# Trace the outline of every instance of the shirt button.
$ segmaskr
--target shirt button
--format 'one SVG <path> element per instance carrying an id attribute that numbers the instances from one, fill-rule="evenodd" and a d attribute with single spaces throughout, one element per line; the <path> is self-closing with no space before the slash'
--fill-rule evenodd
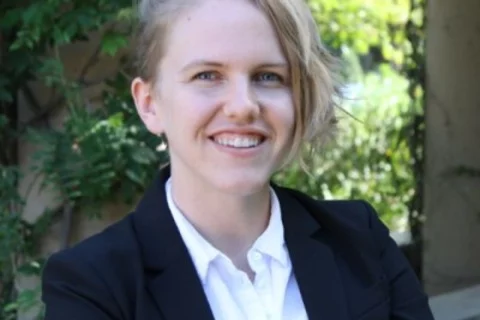
<path id="1" fill-rule="evenodd" d="M 258 261 L 261 260 L 262 256 L 259 252 L 254 252 L 252 257 L 254 261 Z"/>

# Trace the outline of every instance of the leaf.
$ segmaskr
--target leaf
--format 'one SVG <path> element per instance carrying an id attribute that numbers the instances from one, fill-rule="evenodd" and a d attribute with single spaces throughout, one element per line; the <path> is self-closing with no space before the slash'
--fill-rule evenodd
<path id="1" fill-rule="evenodd" d="M 14 303 L 10 303 L 5 306 L 4 309 L 5 312 L 12 312 L 18 310 L 19 306 L 20 305 L 16 302 L 12 302 Z"/>
<path id="2" fill-rule="evenodd" d="M 17 299 L 18 305 L 18 310 L 25 311 L 27 311 L 36 305 L 37 305 L 39 298 L 40 290 L 39 286 L 38 288 L 24 290 L 20 292 Z"/>
<path id="3" fill-rule="evenodd" d="M 117 53 L 119 49 L 126 47 L 128 43 L 127 37 L 119 33 L 113 32 L 106 32 L 103 37 L 102 39 L 101 48 L 101 53 L 113 56 Z"/>
<path id="4" fill-rule="evenodd" d="M 141 176 L 136 172 L 130 169 L 127 169 L 125 172 L 126 176 L 133 182 L 143 187 L 144 183 L 144 182 Z"/>
<path id="5" fill-rule="evenodd" d="M 108 121 L 108 124 L 112 127 L 117 128 L 121 127 L 124 123 L 124 116 L 122 112 L 117 112 L 109 117 L 107 121 Z"/>
<path id="6" fill-rule="evenodd" d="M 130 8 L 124 8 L 118 11 L 116 18 L 121 21 L 126 21 L 128 22 L 134 20 L 136 14 L 132 7 L 128 7 Z"/>
<path id="7" fill-rule="evenodd" d="M 131 155 L 133 160 L 140 164 L 151 164 L 151 163 L 156 161 L 157 159 L 157 155 L 153 150 L 148 147 L 140 146 L 141 147 L 136 147 Z"/>
<path id="8" fill-rule="evenodd" d="M 0 29 L 5 30 L 11 29 L 12 28 L 20 22 L 22 18 L 22 13 L 24 9 L 20 7 L 16 7 L 6 11 L 6 12 L 1 13 L 3 14 L 2 19 L 0 19 Z"/>
<path id="9" fill-rule="evenodd" d="M 0 114 L 0 129 L 2 129 L 6 126 L 8 125 L 9 121 L 9 119 L 4 115 Z"/>
<path id="10" fill-rule="evenodd" d="M 42 259 L 38 261 L 33 261 L 26 263 L 17 268 L 18 273 L 28 276 L 32 276 L 39 275 L 41 274 L 42 266 L 43 268 L 44 259 Z"/>

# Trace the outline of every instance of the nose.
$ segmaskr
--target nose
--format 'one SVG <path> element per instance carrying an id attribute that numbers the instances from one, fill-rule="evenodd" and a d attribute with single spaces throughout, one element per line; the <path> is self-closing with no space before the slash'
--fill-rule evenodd
<path id="1" fill-rule="evenodd" d="M 237 79 L 236 81 L 232 81 L 228 94 L 227 100 L 224 105 L 223 110 L 228 119 L 238 124 L 247 124 L 252 122 L 257 119 L 260 113 L 260 107 L 258 103 L 256 95 L 252 89 L 250 81 L 246 79 Z"/>

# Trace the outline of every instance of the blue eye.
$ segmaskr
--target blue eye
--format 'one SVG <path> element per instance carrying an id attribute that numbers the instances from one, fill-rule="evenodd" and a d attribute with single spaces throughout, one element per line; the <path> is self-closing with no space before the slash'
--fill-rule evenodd
<path id="1" fill-rule="evenodd" d="M 195 75 L 194 78 L 195 79 L 197 80 L 210 81 L 218 80 L 219 76 L 218 73 L 211 71 L 207 71 L 205 72 L 201 72 Z"/>
<path id="2" fill-rule="evenodd" d="M 279 75 L 275 73 L 269 72 L 265 72 L 258 74 L 256 78 L 257 78 L 257 81 L 264 82 L 282 82 L 283 80 L 283 78 Z"/>

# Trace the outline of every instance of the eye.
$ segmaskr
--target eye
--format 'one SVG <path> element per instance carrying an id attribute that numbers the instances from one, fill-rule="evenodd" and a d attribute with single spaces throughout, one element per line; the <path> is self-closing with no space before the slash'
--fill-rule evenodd
<path id="1" fill-rule="evenodd" d="M 220 79 L 220 76 L 218 72 L 212 71 L 206 71 L 198 73 L 193 77 L 194 80 L 209 81 L 215 81 Z"/>
<path id="2" fill-rule="evenodd" d="M 283 77 L 280 75 L 276 73 L 272 72 L 262 72 L 258 74 L 257 74 L 255 78 L 255 80 L 259 82 L 263 82 L 272 83 L 272 82 L 277 83 L 282 83 L 283 81 Z"/>

